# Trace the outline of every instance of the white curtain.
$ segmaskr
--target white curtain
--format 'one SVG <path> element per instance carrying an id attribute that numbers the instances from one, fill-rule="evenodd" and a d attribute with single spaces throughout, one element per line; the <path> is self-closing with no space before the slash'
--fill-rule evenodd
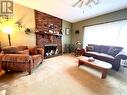
<path id="1" fill-rule="evenodd" d="M 108 23 L 96 25 L 85 27 L 84 28 L 84 36 L 83 47 L 84 47 L 88 44 L 92 44 L 107 45 L 113 45 L 118 46 L 127 47 L 127 20 L 121 20 L 123 21 L 119 21 Z"/>

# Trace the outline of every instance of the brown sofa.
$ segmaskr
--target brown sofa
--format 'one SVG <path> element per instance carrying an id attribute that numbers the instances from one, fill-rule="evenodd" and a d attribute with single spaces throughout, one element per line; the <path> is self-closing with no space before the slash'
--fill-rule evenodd
<path id="1" fill-rule="evenodd" d="M 10 47 L 6 47 L 2 49 L 2 54 L 0 54 L 0 58 L 1 68 L 5 70 L 21 71 L 27 71 L 30 75 L 32 70 L 33 69 L 39 65 L 41 62 L 42 64 L 42 62 L 44 58 L 44 50 L 42 48 L 32 47 L 31 48 L 26 46 L 20 46 L 14 47 L 16 46 L 8 46 Z"/>

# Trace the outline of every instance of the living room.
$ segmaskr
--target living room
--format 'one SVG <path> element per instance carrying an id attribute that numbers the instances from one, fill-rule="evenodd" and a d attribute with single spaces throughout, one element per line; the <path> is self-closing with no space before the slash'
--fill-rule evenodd
<path id="1" fill-rule="evenodd" d="M 126 35 L 125 31 L 126 27 L 127 11 L 127 7 L 126 0 L 117 1 L 113 0 L 108 1 L 104 0 L 95 0 L 100 2 L 87 9 L 82 9 L 82 3 L 86 0 L 74 0 L 70 1 L 66 0 L 55 0 L 50 3 L 49 4 L 49 0 L 43 1 L 40 0 L 36 5 L 34 0 L 29 1 L 25 1 L 15 0 L 13 3 L 13 14 L 8 16 L 0 14 L 0 48 L 1 52 L 0 57 L 0 67 L 1 71 L 0 78 L 0 95 L 58 95 L 116 95 L 126 95 L 127 93 L 126 88 L 127 78 L 125 74 L 127 73 L 126 62 Z M 109 60 L 105 62 L 101 56 L 98 63 L 107 63 L 112 67 L 106 68 L 109 71 L 103 76 L 103 70 L 101 73 L 101 69 L 104 70 L 106 69 L 104 68 L 95 68 L 99 66 L 88 66 L 80 64 L 79 66 L 80 55 L 86 56 L 88 50 L 92 48 L 90 45 L 88 49 L 86 48 L 88 44 L 93 44 L 98 46 L 101 47 L 101 53 L 105 46 L 122 47 L 122 49 L 116 54 L 110 57 L 114 57 L 113 60 L 119 64 L 118 67 L 111 62 Z M 7 29 L 4 30 L 5 27 L 10 25 L 13 26 L 13 30 L 9 33 L 5 33 Z M 118 56 L 124 49 L 124 54 L 122 54 L 122 58 Z M 106 54 L 111 55 L 110 48 Z M 117 31 L 119 31 L 114 33 L 109 31 Z M 119 35 L 121 30 L 123 34 Z M 123 64 L 120 63 L 123 58 Z M 94 0 L 90 1 L 94 4 Z M 114 60 L 118 58 L 119 61 Z M 103 6 L 106 4 L 105 9 Z M 108 29 L 108 35 L 106 32 Z M 80 49 L 78 53 L 76 51 Z M 82 64 L 85 64 L 84 60 Z M 99 31 L 104 31 L 103 33 Z M 85 51 L 80 51 L 83 49 Z M 107 41 L 106 39 L 110 39 Z"/>

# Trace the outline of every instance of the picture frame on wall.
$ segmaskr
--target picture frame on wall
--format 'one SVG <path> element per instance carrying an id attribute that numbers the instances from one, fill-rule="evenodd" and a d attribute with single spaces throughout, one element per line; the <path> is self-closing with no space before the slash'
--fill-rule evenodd
<path id="1" fill-rule="evenodd" d="M 68 35 L 70 35 L 70 28 L 66 28 L 65 30 L 65 34 Z"/>

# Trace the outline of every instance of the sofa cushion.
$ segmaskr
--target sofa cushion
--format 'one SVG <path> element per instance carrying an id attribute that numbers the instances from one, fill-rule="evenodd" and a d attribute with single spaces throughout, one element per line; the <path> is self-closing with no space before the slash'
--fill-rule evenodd
<path id="1" fill-rule="evenodd" d="M 97 59 L 111 63 L 114 61 L 114 57 L 110 55 L 102 53 L 100 53 L 99 55 L 98 53 L 98 58 Z"/>
<path id="2" fill-rule="evenodd" d="M 93 51 L 94 49 L 94 47 L 92 46 L 86 46 L 86 51 Z"/>
<path id="3" fill-rule="evenodd" d="M 24 51 L 19 51 L 16 53 L 21 54 L 28 54 L 29 56 L 29 50 L 22 50 Z"/>
<path id="4" fill-rule="evenodd" d="M 16 54 L 18 52 L 17 47 L 13 46 L 7 46 L 9 47 L 5 47 L 2 49 L 3 53 L 8 54 Z"/>
<path id="5" fill-rule="evenodd" d="M 36 55 L 37 53 L 37 47 L 32 47 L 34 48 L 29 48 L 29 54 L 32 55 Z"/>
<path id="6" fill-rule="evenodd" d="M 92 57 L 91 56 L 95 58 L 97 57 L 99 53 L 97 52 L 85 52 L 85 54 L 84 55 L 88 57 Z"/>
<path id="7" fill-rule="evenodd" d="M 29 62 L 31 60 L 31 56 L 24 54 L 7 54 L 3 56 L 2 61 L 9 62 L 24 62 L 22 63 Z"/>
<path id="8" fill-rule="evenodd" d="M 101 46 L 99 45 L 94 45 L 94 51 L 96 52 L 100 52 L 101 50 Z"/>
<path id="9" fill-rule="evenodd" d="M 20 51 L 22 51 L 28 49 L 28 47 L 26 46 L 17 46 L 17 50 Z"/>
<path id="10" fill-rule="evenodd" d="M 101 45 L 101 49 L 100 53 L 103 53 L 108 54 L 108 51 L 110 47 L 108 46 Z"/>
<path id="11" fill-rule="evenodd" d="M 110 47 L 108 51 L 108 54 L 114 57 L 121 51 L 121 49 L 114 47 Z"/>
<path id="12" fill-rule="evenodd" d="M 100 45 L 90 44 L 87 45 L 93 47 L 93 50 L 92 51 L 96 52 L 100 52 L 101 49 Z"/>

